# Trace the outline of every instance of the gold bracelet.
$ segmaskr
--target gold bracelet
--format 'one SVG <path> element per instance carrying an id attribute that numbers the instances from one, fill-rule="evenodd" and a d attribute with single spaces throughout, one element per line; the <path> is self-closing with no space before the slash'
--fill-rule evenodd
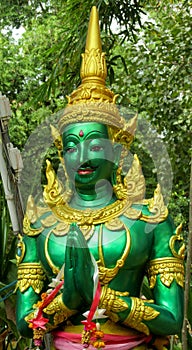
<path id="1" fill-rule="evenodd" d="M 143 320 L 148 321 L 149 321 L 155 318 L 159 315 L 159 312 L 154 309 L 153 308 L 146 305 L 145 305 L 143 300 L 135 297 L 131 297 L 132 305 L 131 310 L 128 316 L 124 321 L 123 324 L 130 327 L 135 329 L 148 335 L 150 334 L 150 332 L 147 326 L 142 322 Z M 146 302 L 150 303 L 154 302 L 151 300 L 145 300 Z"/>
<path id="2" fill-rule="evenodd" d="M 102 287 L 102 289 L 99 306 L 101 308 L 106 309 L 106 313 L 114 323 L 119 321 L 119 317 L 116 313 L 121 312 L 128 309 L 128 307 L 127 303 L 122 299 L 118 297 L 124 296 L 128 296 L 129 293 L 127 292 L 121 292 L 113 290 L 106 285 Z"/>
<path id="3" fill-rule="evenodd" d="M 160 279 L 163 284 L 168 287 L 170 287 L 170 286 L 174 280 L 183 288 L 184 286 L 184 267 L 183 260 L 181 259 L 171 257 L 167 257 L 165 258 L 161 258 L 152 260 L 149 264 L 147 270 L 147 272 L 150 284 L 150 288 L 154 288 L 156 283 L 157 275 L 160 275 Z"/>
<path id="4" fill-rule="evenodd" d="M 19 288 L 20 292 L 24 292 L 25 291 L 30 287 L 32 287 L 35 292 L 35 293 L 39 294 L 41 291 L 43 287 L 43 281 L 47 279 L 46 278 L 44 271 L 40 263 L 23 263 L 18 266 L 18 280 L 17 284 L 16 289 Z"/>
<path id="5" fill-rule="evenodd" d="M 53 300 L 47 307 L 43 309 L 43 312 L 49 315 L 53 315 L 53 321 L 55 326 L 62 322 L 66 320 L 77 312 L 76 310 L 72 310 L 67 307 L 63 302 L 62 298 L 62 294 L 61 294 L 56 297 Z"/>

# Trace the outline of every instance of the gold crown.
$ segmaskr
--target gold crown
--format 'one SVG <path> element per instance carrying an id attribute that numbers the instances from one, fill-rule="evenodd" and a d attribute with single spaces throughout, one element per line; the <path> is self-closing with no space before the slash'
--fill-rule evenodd
<path id="1" fill-rule="evenodd" d="M 82 54 L 82 61 L 80 75 L 82 80 L 81 85 L 68 96 L 68 104 L 59 122 L 60 131 L 62 132 L 64 127 L 72 123 L 85 122 L 97 122 L 123 130 L 125 132 L 133 135 L 136 125 L 136 118 L 130 123 L 126 123 L 125 119 L 121 116 L 115 103 L 118 95 L 115 95 L 111 90 L 106 87 L 106 82 L 107 72 L 105 55 L 102 51 L 102 47 L 101 43 L 98 12 L 95 6 L 93 6 L 91 11 L 86 42 L 85 53 Z"/>

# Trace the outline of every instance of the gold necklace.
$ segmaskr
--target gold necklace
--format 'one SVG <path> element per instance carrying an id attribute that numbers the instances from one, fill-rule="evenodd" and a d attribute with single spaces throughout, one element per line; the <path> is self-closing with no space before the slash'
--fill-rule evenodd
<path id="1" fill-rule="evenodd" d="M 90 208 L 83 210 L 76 209 L 71 207 L 67 204 L 62 204 L 51 207 L 54 214 L 59 220 L 64 221 L 70 224 L 71 223 L 75 222 L 79 225 L 81 226 L 86 225 L 92 225 L 104 223 L 111 220 L 112 219 L 119 216 L 131 206 L 132 202 L 127 198 L 122 200 L 118 200 L 111 204 L 106 207 L 105 207 L 98 209 L 90 209 Z"/>
<path id="2" fill-rule="evenodd" d="M 60 269 L 60 268 L 55 265 L 51 259 L 48 251 L 48 244 L 49 238 L 52 232 L 52 228 L 48 233 L 46 237 L 45 242 L 44 253 L 45 251 L 46 260 L 53 273 L 57 275 L 59 273 Z"/>
<path id="3" fill-rule="evenodd" d="M 105 265 L 102 247 L 102 241 L 103 229 L 101 224 L 99 232 L 99 243 L 98 247 L 99 253 L 99 261 L 97 261 L 97 263 L 99 271 L 99 278 L 100 282 L 104 285 L 109 283 L 117 274 L 120 268 L 122 268 L 129 253 L 131 244 L 130 232 L 128 228 L 124 225 L 123 225 L 126 232 L 126 245 L 123 253 L 120 259 L 117 260 L 116 265 L 112 268 L 106 268 Z"/>

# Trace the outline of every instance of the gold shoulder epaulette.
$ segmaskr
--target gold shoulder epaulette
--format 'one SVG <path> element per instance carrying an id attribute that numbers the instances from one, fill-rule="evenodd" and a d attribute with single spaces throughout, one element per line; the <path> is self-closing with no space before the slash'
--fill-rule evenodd
<path id="1" fill-rule="evenodd" d="M 148 223 L 159 223 L 163 221 L 167 218 L 168 214 L 168 210 L 164 203 L 163 196 L 161 192 L 161 188 L 159 184 L 158 184 L 154 192 L 154 197 L 150 199 L 142 201 L 144 202 L 142 203 L 148 206 L 149 214 L 149 215 L 142 213 L 140 220 L 142 220 Z M 150 214 L 151 212 L 151 216 Z"/>
<path id="2" fill-rule="evenodd" d="M 23 222 L 23 233 L 29 236 L 35 236 L 39 234 L 40 234 L 43 229 L 43 228 L 40 221 L 38 222 L 39 217 L 49 209 L 47 208 L 41 208 L 36 206 L 33 198 L 31 194 L 28 198 L 26 211 Z M 36 223 L 36 225 L 32 226 Z"/>

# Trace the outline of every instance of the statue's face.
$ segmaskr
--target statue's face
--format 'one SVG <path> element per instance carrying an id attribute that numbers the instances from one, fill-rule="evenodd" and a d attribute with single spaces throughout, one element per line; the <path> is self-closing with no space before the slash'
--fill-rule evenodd
<path id="1" fill-rule="evenodd" d="M 63 147 L 65 164 L 67 172 L 71 180 L 75 183 L 76 187 L 85 187 L 95 186 L 97 182 L 103 179 L 110 181 L 114 162 L 114 149 L 112 144 L 108 137 L 107 127 L 103 124 L 87 122 L 88 123 L 72 124 L 65 129 L 63 135 Z"/>

